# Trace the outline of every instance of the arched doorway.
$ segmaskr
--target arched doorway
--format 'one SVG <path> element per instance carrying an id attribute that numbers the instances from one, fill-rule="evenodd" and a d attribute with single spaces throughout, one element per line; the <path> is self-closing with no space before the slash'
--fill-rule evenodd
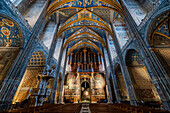
<path id="1" fill-rule="evenodd" d="M 37 88 L 39 83 L 38 79 L 38 75 L 43 71 L 45 64 L 45 57 L 43 52 L 41 51 L 36 51 L 38 52 L 34 52 L 31 59 L 30 60 L 25 72 L 16 92 L 12 102 L 13 102 L 13 104 L 21 102 L 27 99 L 28 99 L 29 96 L 31 92 L 32 88 Z"/>
<path id="2" fill-rule="evenodd" d="M 89 101 L 90 99 L 90 93 L 91 95 L 90 90 L 90 84 L 86 81 L 82 83 L 81 86 L 81 97 L 82 101 Z"/>
<path id="3" fill-rule="evenodd" d="M 20 28 L 16 22 L 15 22 L 11 19 L 7 17 L 0 15 L 0 85 L 2 84 L 7 75 L 18 54 L 20 50 L 21 47 L 22 49 L 23 41 L 23 37 Z M 0 97 L 2 96 L 0 93 Z"/>
<path id="4" fill-rule="evenodd" d="M 130 75 L 133 86 L 135 90 L 136 96 L 139 102 L 140 101 L 142 103 L 146 103 L 149 107 L 149 103 L 151 105 L 150 103 L 155 103 L 160 102 L 160 99 L 155 87 L 152 82 L 150 78 L 150 76 L 146 68 L 137 51 L 132 49 L 130 50 L 128 50 L 126 56 L 126 63 L 128 71 Z"/>
<path id="5" fill-rule="evenodd" d="M 148 41 L 151 48 L 154 52 L 157 58 L 162 65 L 169 77 L 170 77 L 170 69 L 169 71 L 170 65 L 170 26 L 169 28 L 170 22 L 170 12 L 167 12 L 158 17 L 154 20 L 152 25 L 152 29 L 150 29 L 148 30 L 152 32 L 150 33 L 149 37 L 148 35 L 149 39 Z"/>
<path id="6" fill-rule="evenodd" d="M 122 102 L 129 101 L 129 97 L 126 86 L 123 76 L 121 69 L 120 64 L 116 64 L 115 67 L 115 72 L 118 85 L 119 91 L 121 96 L 121 100 Z"/>

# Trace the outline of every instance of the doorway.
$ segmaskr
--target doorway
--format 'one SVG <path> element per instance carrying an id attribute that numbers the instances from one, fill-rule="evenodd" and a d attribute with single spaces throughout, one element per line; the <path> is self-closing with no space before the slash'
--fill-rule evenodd
<path id="1" fill-rule="evenodd" d="M 88 101 L 86 102 L 90 101 L 90 84 L 89 83 L 85 81 L 85 83 L 84 81 L 81 85 L 81 100 L 84 101 Z"/>

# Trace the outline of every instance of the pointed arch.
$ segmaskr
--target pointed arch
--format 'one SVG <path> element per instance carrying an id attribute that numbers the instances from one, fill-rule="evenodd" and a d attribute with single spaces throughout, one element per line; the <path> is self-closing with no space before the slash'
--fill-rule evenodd
<path id="1" fill-rule="evenodd" d="M 81 32 L 83 33 L 79 33 L 73 36 L 71 36 L 66 40 L 65 44 L 68 44 L 68 42 L 71 42 L 69 41 L 77 37 L 78 36 L 80 36 L 84 34 L 89 34 L 87 35 L 93 36 L 97 39 L 103 43 L 105 43 L 103 39 L 101 37 L 88 32 Z"/>
<path id="2" fill-rule="evenodd" d="M 129 49 L 126 54 L 126 61 L 127 69 L 129 73 L 130 77 L 132 81 L 133 86 L 136 94 L 137 100 L 142 101 L 140 100 L 144 101 L 148 101 L 148 99 L 154 101 L 160 101 L 160 97 L 159 97 L 154 85 L 151 80 L 150 76 L 144 63 L 141 59 L 141 57 L 139 53 L 135 50 L 133 49 Z M 145 92 L 148 91 L 148 93 L 146 96 Z M 141 84 L 144 83 L 146 84 Z"/>
<path id="3" fill-rule="evenodd" d="M 76 38 L 69 40 L 71 41 L 67 40 L 66 41 L 63 46 L 64 49 L 70 42 L 77 40 L 81 40 L 79 41 L 86 39 L 90 41 L 92 41 L 88 39 L 93 39 L 91 40 L 95 39 L 91 37 L 79 37 L 81 38 Z M 101 45 L 102 43 L 105 48 L 106 46 L 106 44 L 104 42 L 97 39 L 97 41 L 101 43 Z"/>
<path id="4" fill-rule="evenodd" d="M 95 31 L 90 28 L 89 27 L 102 29 L 106 31 L 112 36 L 113 36 L 113 32 L 112 31 L 108 31 L 108 29 L 98 26 L 91 25 L 85 26 L 87 25 L 83 26 L 72 26 L 57 32 L 57 37 L 59 37 L 61 33 L 70 29 L 74 28 L 81 27 L 80 29 L 76 30 L 77 31 L 84 27 L 86 27 L 91 30 L 93 31 Z M 74 31 L 73 35 L 75 33 Z M 98 33 L 97 32 L 97 34 L 98 34 Z"/>
<path id="5" fill-rule="evenodd" d="M 100 25 L 105 28 L 109 31 L 111 31 L 111 28 L 107 25 L 109 24 L 106 25 L 99 21 L 89 18 L 79 18 L 81 19 L 77 19 L 70 22 L 60 28 L 62 30 L 63 30 L 72 24 L 78 22 L 78 21 L 87 20 L 91 21 Z"/>
<path id="6" fill-rule="evenodd" d="M 62 5 L 69 2 L 73 1 L 75 0 L 63 0 L 58 2 L 58 0 L 54 1 L 48 8 L 46 14 L 50 13 L 54 10 L 56 9 L 54 8 L 57 8 Z M 122 12 L 122 7 L 120 6 L 121 5 L 116 2 L 117 1 L 103 0 L 97 0 L 103 2 L 104 2 L 110 5 L 114 8 L 118 10 L 118 12 L 122 13 L 120 12 Z M 54 13 L 55 13 L 55 12 L 54 11 Z"/>
<path id="7" fill-rule="evenodd" d="M 94 13 L 90 11 L 85 8 L 84 9 L 76 13 L 68 19 L 66 20 L 62 26 L 62 27 L 68 22 L 70 22 L 68 21 L 76 15 L 79 14 L 84 11 L 88 11 L 86 12 L 89 13 L 93 14 L 103 22 L 105 22 L 103 23 L 107 26 L 109 26 L 103 19 Z"/>
<path id="8" fill-rule="evenodd" d="M 30 88 L 36 88 L 38 84 L 38 82 L 41 82 L 39 81 L 38 80 L 38 76 L 40 72 L 44 69 L 45 65 L 45 56 L 43 51 L 37 51 L 33 53 L 32 56 L 29 61 L 29 64 L 28 64 L 22 79 L 19 85 L 14 97 L 12 101 L 13 103 L 20 102 L 24 101 L 25 100 L 29 97 L 30 92 L 32 89 Z"/>

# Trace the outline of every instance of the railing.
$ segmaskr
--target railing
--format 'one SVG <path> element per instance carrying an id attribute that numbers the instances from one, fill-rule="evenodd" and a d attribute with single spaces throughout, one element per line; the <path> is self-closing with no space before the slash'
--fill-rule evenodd
<path id="1" fill-rule="evenodd" d="M 8 7 L 9 5 L 10 7 L 16 14 L 16 16 L 17 14 L 20 19 L 26 26 L 31 32 L 32 28 L 27 21 L 26 19 L 25 21 L 25 19 L 22 15 L 14 5 L 10 0 L 3 0 L 7 3 Z"/>

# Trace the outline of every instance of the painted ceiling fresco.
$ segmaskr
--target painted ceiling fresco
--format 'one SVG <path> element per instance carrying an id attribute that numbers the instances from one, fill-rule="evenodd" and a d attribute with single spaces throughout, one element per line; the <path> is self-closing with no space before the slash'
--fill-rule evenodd
<path id="1" fill-rule="evenodd" d="M 66 40 L 64 43 L 64 48 L 68 46 L 71 51 L 74 52 L 81 48 L 82 47 L 90 47 L 90 48 L 95 50 L 96 51 L 101 50 L 102 46 L 106 48 L 106 31 L 110 33 L 108 34 L 114 34 L 111 32 L 113 32 L 110 24 L 111 18 L 111 12 L 113 16 L 112 18 L 112 22 L 113 21 L 117 19 L 121 19 L 122 12 L 122 8 L 119 3 L 115 0 L 61 0 L 59 1 L 55 0 L 49 7 L 46 13 L 46 18 L 50 17 L 51 16 L 57 12 L 59 13 L 60 21 L 60 26 L 57 34 L 58 36 L 56 40 L 58 40 L 61 34 L 62 33 L 63 33 Z M 114 43 L 113 45 L 110 46 L 114 46 Z"/>

